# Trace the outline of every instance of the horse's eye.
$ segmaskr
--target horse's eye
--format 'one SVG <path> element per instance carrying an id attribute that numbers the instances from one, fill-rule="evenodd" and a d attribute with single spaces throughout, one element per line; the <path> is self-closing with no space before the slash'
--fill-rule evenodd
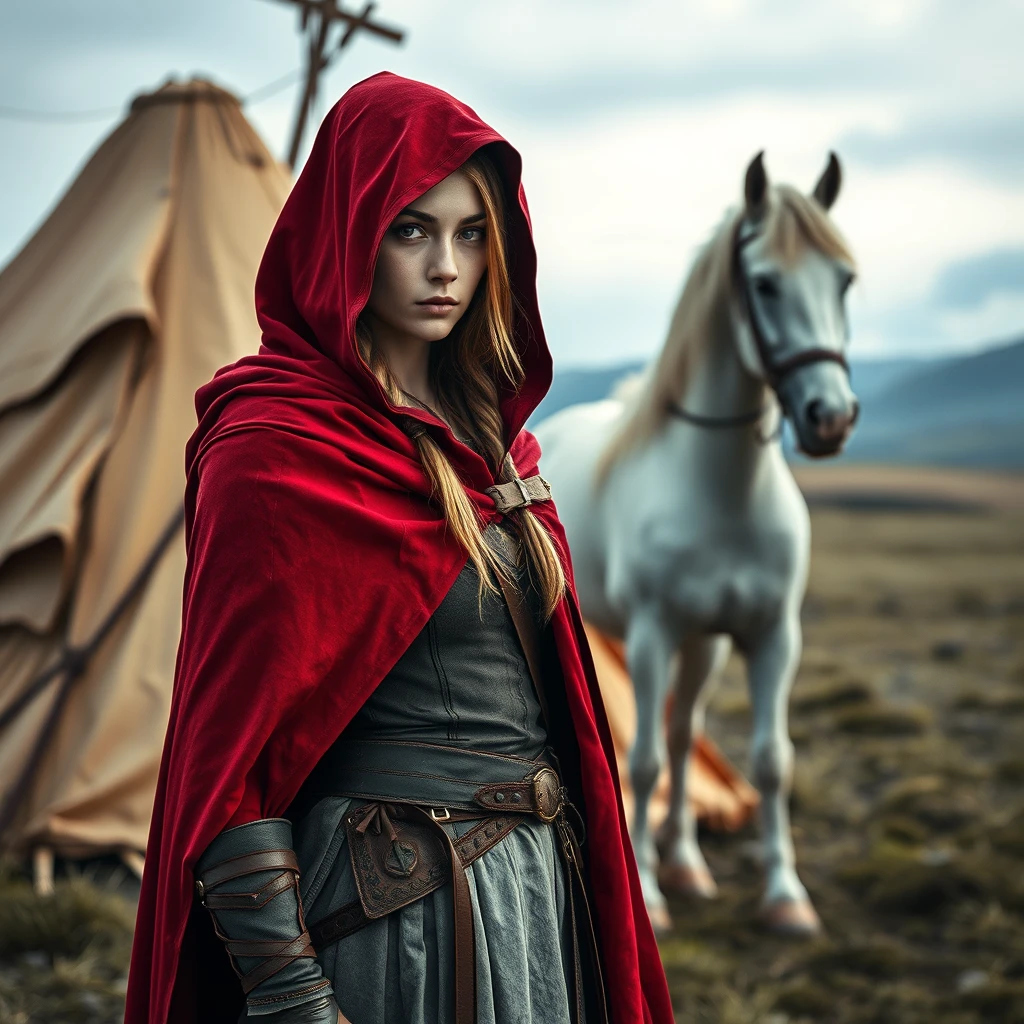
<path id="1" fill-rule="evenodd" d="M 845 296 L 856 279 L 856 275 L 852 273 L 844 275 L 840 283 L 840 294 L 843 298 Z"/>
<path id="2" fill-rule="evenodd" d="M 759 275 L 754 278 L 753 284 L 756 291 L 762 297 L 771 299 L 779 297 L 780 293 L 780 289 L 778 283 L 774 278 L 762 275 Z"/>

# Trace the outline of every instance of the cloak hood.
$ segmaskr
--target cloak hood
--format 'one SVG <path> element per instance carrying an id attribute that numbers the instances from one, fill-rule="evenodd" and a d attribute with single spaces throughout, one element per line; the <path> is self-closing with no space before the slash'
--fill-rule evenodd
<path id="1" fill-rule="evenodd" d="M 306 777 L 435 611 L 467 560 L 434 501 L 405 418 L 419 419 L 444 449 L 485 525 L 501 518 L 485 489 L 496 481 L 492 467 L 427 411 L 393 406 L 358 354 L 354 324 L 368 297 L 382 234 L 398 212 L 486 146 L 504 181 L 511 282 L 518 302 L 513 336 L 526 373 L 523 385 L 499 395 L 510 454 L 523 477 L 536 473 L 540 446 L 522 426 L 549 386 L 552 372 L 535 296 L 536 261 L 516 151 L 467 107 L 438 89 L 382 73 L 353 87 L 330 112 L 268 243 L 256 284 L 256 306 L 264 338 L 259 352 L 219 372 L 195 397 L 200 424 L 188 445 L 185 502 L 188 561 L 172 707 L 156 796 L 129 980 L 125 1024 L 190 1024 L 235 1019 L 242 994 L 203 909 L 193 902 L 193 865 L 215 836 L 234 823 L 284 815 Z M 566 540 L 551 501 L 531 507 L 561 554 L 571 584 L 550 623 L 575 741 L 588 834 L 587 853 L 612 1019 L 617 1023 L 673 1020 L 665 980 L 646 912 L 624 822 L 610 735 L 572 586 Z"/>
<path id="2" fill-rule="evenodd" d="M 507 249 L 515 312 L 513 338 L 525 376 L 519 389 L 505 388 L 499 402 L 509 443 L 516 437 L 551 385 L 552 364 L 539 313 L 536 289 L 536 259 L 518 152 L 468 107 L 437 88 L 382 72 L 352 87 L 328 115 L 268 243 L 256 282 L 256 309 L 263 336 L 260 352 L 223 370 L 196 395 L 200 426 L 188 449 L 189 467 L 228 401 L 255 390 L 290 388 L 293 399 L 315 392 L 355 402 L 372 418 L 394 422 L 397 413 L 358 351 L 355 327 L 370 293 L 377 253 L 386 229 L 401 210 L 465 163 L 481 147 L 497 167 L 505 188 Z M 460 470 L 481 468 L 465 464 L 468 454 L 429 413 L 402 406 L 401 415 L 425 422 Z"/>

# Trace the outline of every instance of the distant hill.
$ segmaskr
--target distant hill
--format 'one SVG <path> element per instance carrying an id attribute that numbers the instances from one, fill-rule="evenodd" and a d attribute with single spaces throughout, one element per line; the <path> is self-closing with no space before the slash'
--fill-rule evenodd
<path id="1" fill-rule="evenodd" d="M 862 418 L 845 457 L 851 460 L 929 465 L 1024 469 L 1024 338 L 971 355 L 909 370 L 871 394 L 862 395 Z"/>
<path id="2" fill-rule="evenodd" d="M 1008 469 L 1024 469 L 1024 337 L 969 356 L 932 358 L 852 361 L 851 377 L 862 406 L 861 420 L 842 461 Z M 622 378 L 643 369 L 643 363 L 629 362 L 610 367 L 557 371 L 550 391 L 530 421 L 534 425 L 565 406 L 605 398 Z"/>
<path id="3" fill-rule="evenodd" d="M 879 396 L 887 415 L 895 414 L 944 422 L 952 418 L 978 418 L 985 422 L 1019 421 L 1024 414 L 1024 337 L 966 357 L 945 361 L 934 367 L 926 366 L 912 375 L 905 376 L 884 390 Z"/>
<path id="4" fill-rule="evenodd" d="M 861 402 L 873 399 L 895 384 L 923 372 L 927 372 L 946 365 L 950 359 L 920 357 L 906 357 L 891 359 L 852 359 L 851 364 L 851 383 Z"/>

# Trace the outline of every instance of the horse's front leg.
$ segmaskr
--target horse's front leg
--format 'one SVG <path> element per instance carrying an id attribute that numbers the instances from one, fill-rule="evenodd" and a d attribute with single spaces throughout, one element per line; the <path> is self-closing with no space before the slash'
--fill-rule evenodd
<path id="1" fill-rule="evenodd" d="M 666 903 L 657 881 L 658 856 L 649 819 L 649 802 L 665 758 L 663 717 L 670 678 L 670 663 L 675 644 L 654 608 L 640 610 L 631 617 L 626 634 L 626 656 L 635 694 L 637 713 L 637 731 L 630 757 L 630 772 L 635 801 L 632 839 L 645 901 L 655 931 L 666 931 L 671 925 Z"/>
<path id="2" fill-rule="evenodd" d="M 687 776 L 691 761 L 691 749 L 694 735 L 702 731 L 707 700 L 712 688 L 709 684 L 728 656 L 730 644 L 728 637 L 691 634 L 684 639 L 676 664 L 672 686 L 673 704 L 668 733 L 668 748 L 671 786 L 668 814 L 658 836 L 657 844 L 661 854 L 659 880 L 664 891 L 706 898 L 717 896 L 717 887 L 698 844 L 696 816 L 687 795 Z"/>
<path id="3" fill-rule="evenodd" d="M 796 872 L 788 806 L 792 783 L 794 752 L 788 731 L 788 704 L 791 687 L 800 659 L 802 641 L 798 612 L 794 608 L 749 646 L 747 659 L 754 723 L 751 756 L 755 783 L 760 793 L 763 855 L 766 878 L 763 913 L 772 930 L 799 935 L 810 935 L 820 931 L 820 922 L 807 893 Z"/>

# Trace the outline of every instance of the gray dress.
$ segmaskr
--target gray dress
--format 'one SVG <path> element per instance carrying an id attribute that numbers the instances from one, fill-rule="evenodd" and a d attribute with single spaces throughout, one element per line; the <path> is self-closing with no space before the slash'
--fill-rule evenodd
<path id="1" fill-rule="evenodd" d="M 434 743 L 536 759 L 546 746 L 546 736 L 540 707 L 504 597 L 487 591 L 478 607 L 478 574 L 469 562 L 432 618 L 338 740 L 373 738 Z M 467 869 L 473 901 L 478 1024 L 572 1024 L 573 972 L 566 876 L 554 829 L 531 816 Z M 317 952 L 342 1010 L 353 1024 L 440 1024 L 454 1020 L 453 909 L 449 884 Z M 294 825 L 306 919 L 313 923 L 358 897 L 342 822 L 348 810 L 361 802 L 343 797 L 320 798 Z M 474 821 L 445 826 L 453 836 L 467 833 Z"/>

